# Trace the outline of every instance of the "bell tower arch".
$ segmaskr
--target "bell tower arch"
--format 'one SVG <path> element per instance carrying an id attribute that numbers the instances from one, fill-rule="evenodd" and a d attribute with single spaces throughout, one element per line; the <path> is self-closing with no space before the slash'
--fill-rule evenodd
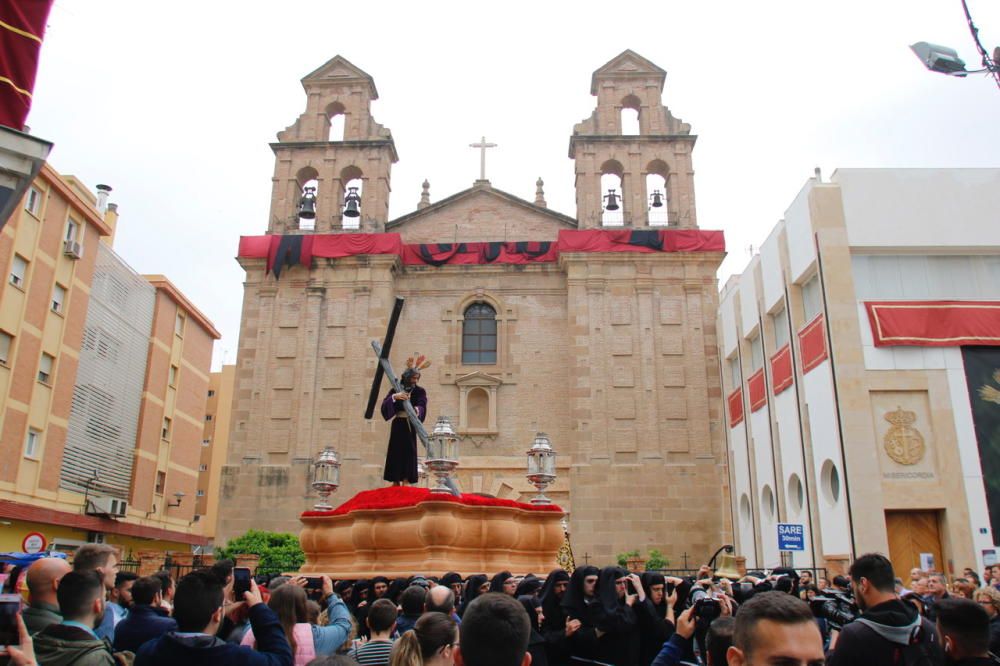
<path id="1" fill-rule="evenodd" d="M 277 135 L 278 141 L 269 145 L 276 156 L 268 233 L 324 233 L 343 230 L 374 232 L 383 230 L 388 217 L 391 166 L 398 158 L 391 132 L 371 118 L 371 103 L 379 97 L 372 77 L 339 54 L 301 80 L 307 97 L 305 110 L 295 122 Z M 314 198 L 303 205 L 302 198 L 307 186 L 315 189 L 309 193 Z M 358 188 L 352 195 L 350 187 Z M 352 201 L 355 195 L 361 199 Z"/>
<path id="2" fill-rule="evenodd" d="M 592 78 L 591 94 L 597 97 L 597 106 L 591 116 L 575 126 L 570 140 L 569 155 L 575 162 L 577 217 L 580 228 L 591 228 L 610 225 L 640 228 L 665 224 L 670 227 L 693 228 L 697 226 L 693 182 L 692 152 L 696 138 L 689 125 L 674 117 L 661 101 L 666 74 L 664 70 L 631 50 L 626 50 L 594 72 Z M 606 183 L 610 174 L 620 177 L 620 188 L 617 192 L 620 209 L 610 216 L 605 209 L 608 202 Z M 660 197 L 654 197 L 650 183 L 662 183 L 665 188 Z M 635 113 L 638 113 L 638 134 L 622 132 L 635 132 Z M 653 201 L 663 205 L 654 208 Z"/>

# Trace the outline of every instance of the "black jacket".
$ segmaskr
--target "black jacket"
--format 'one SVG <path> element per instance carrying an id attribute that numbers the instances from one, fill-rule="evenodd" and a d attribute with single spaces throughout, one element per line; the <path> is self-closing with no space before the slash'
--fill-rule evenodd
<path id="1" fill-rule="evenodd" d="M 996 655 L 1000 655 L 1000 614 L 998 614 L 991 619 L 989 627 L 990 631 L 990 652 Z"/>
<path id="2" fill-rule="evenodd" d="M 131 611 L 128 617 L 118 623 L 115 628 L 114 647 L 116 651 L 127 650 L 136 653 L 144 643 L 168 632 L 176 630 L 177 624 L 175 620 L 169 616 L 165 610 L 148 605 L 136 605 Z"/>
<path id="3" fill-rule="evenodd" d="M 943 663 L 943 652 L 939 644 L 934 624 L 919 615 L 914 606 L 897 598 L 869 608 L 856 620 L 844 626 L 834 647 L 827 655 L 827 666 L 862 666 L 866 664 L 887 664 L 902 663 L 901 650 L 908 645 L 914 635 L 921 644 L 929 644 L 930 648 L 937 656 L 936 663 Z"/>

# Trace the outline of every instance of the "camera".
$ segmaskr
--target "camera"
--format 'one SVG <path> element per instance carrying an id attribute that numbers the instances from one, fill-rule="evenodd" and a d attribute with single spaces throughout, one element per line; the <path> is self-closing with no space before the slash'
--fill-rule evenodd
<path id="1" fill-rule="evenodd" d="M 845 625 L 855 620 L 860 614 L 854 599 L 848 594 L 827 589 L 823 594 L 815 596 L 810 602 L 810 607 L 815 617 L 825 619 L 832 629 L 840 630 Z"/>
<path id="2" fill-rule="evenodd" d="M 706 628 L 716 619 L 721 616 L 722 610 L 721 604 L 718 599 L 714 598 L 710 592 L 699 586 L 695 586 L 691 591 L 689 598 L 689 605 L 694 608 L 693 612 L 696 622 L 696 626 L 700 628 Z"/>

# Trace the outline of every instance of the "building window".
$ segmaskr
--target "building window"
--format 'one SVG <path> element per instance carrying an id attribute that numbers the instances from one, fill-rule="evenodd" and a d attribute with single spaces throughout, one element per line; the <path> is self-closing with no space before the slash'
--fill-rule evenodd
<path id="1" fill-rule="evenodd" d="M 70 217 L 67 223 L 65 236 L 64 240 L 76 242 L 78 239 L 80 225 Z"/>
<path id="2" fill-rule="evenodd" d="M 158 471 L 156 477 L 156 482 L 154 491 L 156 495 L 161 495 L 164 493 L 165 483 L 165 476 L 166 476 L 164 471 Z"/>
<path id="3" fill-rule="evenodd" d="M 211 438 L 207 438 L 202 440 L 202 447 L 206 447 L 210 446 L 211 442 Z"/>
<path id="4" fill-rule="evenodd" d="M 213 415 L 209 414 L 206 414 L 205 419 L 207 421 L 212 421 L 213 419 Z"/>
<path id="5" fill-rule="evenodd" d="M 172 423 L 170 418 L 164 416 L 163 423 L 161 433 L 161 439 L 169 441 L 171 436 L 171 429 Z"/>
<path id="6" fill-rule="evenodd" d="M 205 472 L 209 469 L 208 468 L 207 464 L 200 464 L 199 467 L 199 471 L 201 472 Z"/>
<path id="7" fill-rule="evenodd" d="M 183 337 L 186 317 L 182 312 L 178 312 L 175 319 L 175 335 L 179 337 Z"/>
<path id="8" fill-rule="evenodd" d="M 53 356 L 43 352 L 41 355 L 37 377 L 39 381 L 46 384 L 50 383 L 53 372 L 53 368 L 55 360 Z"/>
<path id="9" fill-rule="evenodd" d="M 0 331 L 0 364 L 7 365 L 9 364 L 11 349 L 13 342 L 13 336 L 3 331 Z"/>
<path id="10" fill-rule="evenodd" d="M 751 362 L 751 369 L 753 373 L 763 367 L 763 351 L 761 338 L 759 334 L 750 340 Z"/>
<path id="11" fill-rule="evenodd" d="M 171 365 L 169 369 L 168 383 L 170 387 L 176 387 L 177 382 L 178 368 L 177 366 Z"/>
<path id="12" fill-rule="evenodd" d="M 65 308 L 66 292 L 66 288 L 57 283 L 54 286 L 53 290 L 51 307 L 52 311 L 58 314 L 62 314 Z"/>
<path id="13" fill-rule="evenodd" d="M 28 212 L 37 217 L 40 211 L 41 197 L 41 193 L 33 187 L 29 187 L 28 194 L 26 200 L 25 208 Z"/>
<path id="14" fill-rule="evenodd" d="M 11 284 L 19 288 L 24 289 L 26 276 L 28 265 L 28 261 L 19 255 L 15 254 L 12 263 L 9 280 Z"/>
<path id="15" fill-rule="evenodd" d="M 29 458 L 37 459 L 41 440 L 41 432 L 32 428 L 29 428 L 25 442 L 24 455 Z"/>
<path id="16" fill-rule="evenodd" d="M 811 321 L 822 312 L 822 298 L 818 275 L 814 275 L 802 285 L 801 291 L 804 320 L 807 323 Z"/>
<path id="17" fill-rule="evenodd" d="M 204 497 L 205 495 L 205 491 L 201 489 L 198 489 L 196 493 L 196 496 L 199 497 Z"/>
<path id="18" fill-rule="evenodd" d="M 208 390 L 208 397 L 210 398 L 215 396 L 215 391 L 213 390 Z"/>
<path id="19" fill-rule="evenodd" d="M 783 307 L 773 315 L 771 317 L 776 350 L 785 346 L 789 341 L 787 312 Z"/>
<path id="20" fill-rule="evenodd" d="M 496 311 L 489 305 L 485 303 L 474 303 L 467 308 L 464 314 L 462 344 L 462 364 L 495 364 L 497 359 L 497 332 Z"/>
<path id="21" fill-rule="evenodd" d="M 728 359 L 729 370 L 730 372 L 731 384 L 734 389 L 740 387 L 742 382 L 739 356 L 735 356 L 732 358 Z"/>

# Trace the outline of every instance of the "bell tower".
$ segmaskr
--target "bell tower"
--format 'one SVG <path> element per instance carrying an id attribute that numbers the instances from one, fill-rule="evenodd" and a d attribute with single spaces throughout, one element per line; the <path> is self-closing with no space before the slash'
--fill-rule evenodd
<path id="1" fill-rule="evenodd" d="M 374 232 L 383 230 L 388 217 L 391 165 L 399 159 L 390 131 L 374 121 L 369 108 L 378 95 L 373 78 L 339 54 L 301 80 L 307 96 L 305 110 L 293 124 L 277 134 L 278 142 L 270 144 L 276 158 L 268 233 L 326 233 L 343 230 Z"/>
<path id="2" fill-rule="evenodd" d="M 597 107 L 591 116 L 575 126 L 570 142 L 569 155 L 575 162 L 577 218 L 581 229 L 605 226 L 695 228 L 696 220 L 691 153 L 697 136 L 690 133 L 690 125 L 674 117 L 662 102 L 662 92 L 667 72 L 631 50 L 625 50 L 593 73 L 591 94 L 597 97 Z"/>

